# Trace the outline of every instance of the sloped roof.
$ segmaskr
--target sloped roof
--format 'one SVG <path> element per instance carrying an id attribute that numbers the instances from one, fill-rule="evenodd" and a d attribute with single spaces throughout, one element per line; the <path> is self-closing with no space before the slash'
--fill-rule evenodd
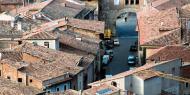
<path id="1" fill-rule="evenodd" d="M 40 31 L 41 32 L 32 33 L 28 35 L 23 37 L 23 39 L 28 40 L 54 40 L 58 38 L 59 37 L 57 37 L 50 32 L 46 32 Z"/>
<path id="2" fill-rule="evenodd" d="M 144 45 L 144 44 L 153 40 L 161 37 L 166 35 L 167 34 L 172 34 L 168 32 L 176 29 L 180 27 L 178 17 L 177 11 L 175 7 L 173 8 L 171 8 L 166 10 L 158 11 L 153 9 L 152 11 L 152 9 L 145 11 L 143 11 L 139 12 L 137 16 L 138 20 L 138 24 L 140 36 L 140 45 Z M 173 32 L 175 32 L 174 30 Z M 175 38 L 174 36 L 173 38 Z"/>
<path id="3" fill-rule="evenodd" d="M 21 4 L 19 5 L 23 4 L 23 1 L 21 0 L 1 0 L 0 3 L 1 4 Z"/>
<path id="4" fill-rule="evenodd" d="M 64 33 L 62 34 L 60 34 L 59 42 L 63 44 L 67 45 L 80 50 L 90 53 L 95 54 L 98 52 L 99 48 L 99 44 L 97 43 L 91 43 L 83 41 L 77 40 L 74 36 Z"/>
<path id="5" fill-rule="evenodd" d="M 90 30 L 95 32 L 104 34 L 104 32 L 105 22 L 92 20 L 86 20 L 76 19 L 70 18 L 68 21 L 68 25 L 78 28 L 83 29 Z"/>
<path id="6" fill-rule="evenodd" d="M 40 90 L 33 87 L 27 86 L 21 85 L 23 84 L 14 83 L 11 81 L 7 79 L 0 78 L 0 95 L 33 95 L 37 94 L 41 92 Z"/>
<path id="7" fill-rule="evenodd" d="M 28 63 L 29 64 L 24 66 L 26 67 L 20 71 L 25 72 L 26 72 L 30 75 L 38 79 L 43 81 L 46 80 L 56 77 L 61 76 L 65 74 L 67 74 L 67 72 L 74 75 L 80 72 L 83 68 L 76 65 L 81 61 L 82 57 L 83 56 L 79 56 L 75 54 L 72 54 L 64 52 L 54 50 L 39 46 L 35 46 L 29 43 L 22 43 L 24 44 L 15 47 L 11 49 L 13 51 L 25 53 L 30 55 L 33 56 L 37 57 L 44 60 L 45 61 L 43 61 Z M 17 64 L 16 63 L 15 61 L 5 61 L 8 62 L 12 62 L 13 64 Z M 14 66 L 20 68 L 18 67 L 22 65 L 23 64 L 19 65 L 20 63 L 19 64 Z M 18 63 L 19 62 L 21 61 L 16 62 Z M 10 50 L 9 51 L 10 53 Z"/>
<path id="8" fill-rule="evenodd" d="M 186 46 L 166 46 L 164 47 L 163 47 L 158 51 L 151 56 L 146 59 L 151 60 L 156 60 L 165 61 L 174 59 L 178 58 L 182 58 L 182 61 L 186 62 L 190 62 L 190 48 L 189 48 Z"/>
<path id="9" fill-rule="evenodd" d="M 55 0 L 48 0 L 43 2 L 37 3 L 36 3 L 26 6 L 21 7 L 17 9 L 15 9 L 9 12 L 11 15 L 15 16 L 19 14 L 22 16 L 27 16 L 35 14 L 41 11 L 42 9 L 53 1 Z"/>
<path id="10" fill-rule="evenodd" d="M 163 35 L 161 35 L 157 37 L 156 37 L 150 41 L 143 44 L 143 45 L 148 46 L 162 46 L 171 45 L 180 44 L 181 42 L 181 29 L 179 28 L 171 31 L 169 31 Z"/>
<path id="11" fill-rule="evenodd" d="M 69 17 L 74 17 L 81 12 L 84 8 L 84 4 L 76 3 L 78 1 L 70 0 L 54 0 L 54 2 L 53 2 L 43 9 L 42 12 L 52 19 L 60 19 L 66 16 Z"/>
<path id="12" fill-rule="evenodd" d="M 180 17 L 189 18 L 190 18 L 190 4 L 189 4 L 182 6 L 182 8 L 180 10 Z"/>

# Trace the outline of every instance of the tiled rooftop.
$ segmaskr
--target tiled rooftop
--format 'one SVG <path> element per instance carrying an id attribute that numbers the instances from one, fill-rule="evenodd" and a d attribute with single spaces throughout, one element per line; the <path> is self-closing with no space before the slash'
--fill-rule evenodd
<path id="1" fill-rule="evenodd" d="M 145 70 L 145 71 L 135 73 L 134 75 L 139 77 L 144 80 L 146 80 L 157 76 L 158 75 L 152 72 L 148 71 Z"/>
<path id="2" fill-rule="evenodd" d="M 24 64 L 24 66 L 26 66 L 23 70 L 22 68 L 22 72 L 26 72 L 30 74 L 30 75 L 39 79 L 43 81 L 51 78 L 60 76 L 66 74 L 67 72 L 74 75 L 81 71 L 83 69 L 82 67 L 78 67 L 77 65 L 81 59 L 82 57 L 75 54 L 71 54 L 59 51 L 54 50 L 39 46 L 32 46 L 34 45 L 27 43 L 25 43 L 12 49 L 14 51 L 30 54 L 29 55 L 35 56 L 44 60 L 45 61 L 42 61 L 30 63 L 23 63 L 24 61 L 22 63 L 16 62 L 18 63 L 11 61 L 11 62 L 15 63 L 14 65 L 18 67 L 18 68 L 22 66 Z M 10 62 L 10 61 L 6 61 L 6 62 Z"/>
<path id="3" fill-rule="evenodd" d="M 40 3 L 36 3 L 26 6 L 21 7 L 17 9 L 15 9 L 11 11 L 10 12 L 11 15 L 15 16 L 19 14 L 23 17 L 24 16 L 30 16 L 39 12 L 45 7 L 53 1 L 55 0 L 48 0 Z"/>
<path id="4" fill-rule="evenodd" d="M 182 61 L 186 62 L 190 62 L 190 48 L 187 46 L 167 46 L 163 47 L 156 52 L 151 56 L 146 59 L 151 60 L 156 60 L 165 61 L 174 59 L 178 58 L 182 58 Z"/>
<path id="5" fill-rule="evenodd" d="M 142 11 L 138 13 L 138 24 L 140 35 L 140 45 L 142 45 L 146 43 L 159 38 L 171 33 L 168 31 L 170 31 L 174 30 L 180 27 L 178 18 L 177 18 L 178 16 L 176 8 L 174 8 L 176 7 L 165 10 L 159 11 L 152 9 L 151 8 L 146 11 Z M 171 39 L 175 38 L 174 36 L 173 38 Z M 173 35 L 175 36 L 177 35 Z"/>
<path id="6" fill-rule="evenodd" d="M 81 3 L 83 2 L 79 2 L 75 0 L 54 0 L 54 1 L 42 10 L 42 12 L 46 14 L 46 15 L 52 19 L 60 19 L 66 16 L 69 17 L 74 17 L 78 14 L 84 9 L 85 5 L 83 4 Z"/>
<path id="7" fill-rule="evenodd" d="M 23 84 L 14 83 L 11 81 L 6 79 L 0 78 L 0 95 L 34 95 L 40 93 L 41 91 L 35 88 L 27 86 L 21 85 Z"/>

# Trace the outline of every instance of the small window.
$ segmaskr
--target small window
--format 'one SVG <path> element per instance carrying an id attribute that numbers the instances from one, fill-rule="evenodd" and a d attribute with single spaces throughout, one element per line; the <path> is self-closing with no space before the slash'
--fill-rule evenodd
<path id="1" fill-rule="evenodd" d="M 32 83 L 32 79 L 30 79 L 30 83 Z"/>
<path id="2" fill-rule="evenodd" d="M 189 86 L 189 84 L 187 83 L 185 83 L 185 87 L 188 88 Z"/>
<path id="3" fill-rule="evenodd" d="M 117 87 L 117 83 L 114 81 L 110 84 L 112 85 L 116 87 Z"/>
<path id="4" fill-rule="evenodd" d="M 36 46 L 38 45 L 37 42 L 33 42 L 33 45 Z"/>
<path id="5" fill-rule="evenodd" d="M 7 76 L 7 79 L 11 79 L 10 76 Z"/>
<path id="6" fill-rule="evenodd" d="M 18 41 L 19 46 L 21 43 L 22 45 L 22 41 Z"/>
<path id="7" fill-rule="evenodd" d="M 134 3 L 134 0 L 131 0 L 131 5 L 135 4 Z"/>
<path id="8" fill-rule="evenodd" d="M 59 91 L 59 88 L 56 88 L 56 91 Z"/>
<path id="9" fill-rule="evenodd" d="M 128 5 L 129 4 L 129 0 L 125 0 L 125 4 Z"/>
<path id="10" fill-rule="evenodd" d="M 67 86 L 65 84 L 64 86 L 64 90 L 67 90 Z"/>
<path id="11" fill-rule="evenodd" d="M 44 42 L 44 46 L 48 48 L 49 48 L 49 42 Z"/>
<path id="12" fill-rule="evenodd" d="M 136 5 L 140 4 L 139 3 L 139 0 L 136 0 Z"/>
<path id="13" fill-rule="evenodd" d="M 22 78 L 18 78 L 18 82 L 22 82 Z"/>
<path id="14" fill-rule="evenodd" d="M 172 70 L 172 74 L 175 74 L 175 67 L 173 67 Z"/>

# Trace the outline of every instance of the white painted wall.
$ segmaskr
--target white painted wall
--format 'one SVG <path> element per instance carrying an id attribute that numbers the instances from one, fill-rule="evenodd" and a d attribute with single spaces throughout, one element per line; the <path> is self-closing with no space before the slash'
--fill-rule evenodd
<path id="1" fill-rule="evenodd" d="M 0 16 L 0 21 L 14 21 L 16 19 L 12 16 L 8 15 L 5 13 L 1 13 Z"/>
<path id="2" fill-rule="evenodd" d="M 176 76 L 180 76 L 180 68 L 182 65 L 181 60 L 175 60 L 168 62 L 164 64 L 158 65 L 160 66 L 155 66 L 153 69 L 160 71 L 161 71 L 168 74 L 172 74 Z M 164 78 L 162 78 L 162 90 L 167 90 L 168 88 L 168 91 L 173 92 L 175 94 L 179 95 L 179 85 L 180 85 L 178 81 L 171 80 Z M 173 74 L 172 69 L 173 68 L 175 68 L 175 72 Z"/>
<path id="3" fill-rule="evenodd" d="M 144 95 L 144 80 L 143 80 L 140 78 L 136 76 L 133 76 L 132 79 L 133 79 L 132 82 L 132 90 L 135 94 L 140 95 Z M 152 93 L 152 95 L 153 95 L 153 94 Z"/>
<path id="4" fill-rule="evenodd" d="M 30 43 L 37 42 L 38 45 L 40 46 L 44 46 L 44 42 L 49 42 L 49 48 L 56 50 L 59 50 L 59 42 L 56 40 L 25 40 Z"/>
<path id="5" fill-rule="evenodd" d="M 144 81 L 143 85 L 144 83 L 144 94 L 142 95 L 160 95 L 161 91 L 161 78 L 159 77 L 155 77 Z"/>

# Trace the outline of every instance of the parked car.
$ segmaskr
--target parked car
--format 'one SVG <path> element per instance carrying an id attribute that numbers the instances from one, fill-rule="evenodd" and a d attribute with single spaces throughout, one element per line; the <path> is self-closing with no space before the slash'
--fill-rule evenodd
<path id="1" fill-rule="evenodd" d="M 106 40 L 105 43 L 106 49 L 111 49 L 115 46 L 113 46 L 113 41 L 111 40 Z"/>
<path id="2" fill-rule="evenodd" d="M 102 61 L 103 65 L 108 65 L 110 60 L 110 55 L 104 55 Z"/>
<path id="3" fill-rule="evenodd" d="M 130 47 L 130 51 L 137 51 L 137 49 L 138 49 L 136 45 L 131 45 Z"/>
<path id="4" fill-rule="evenodd" d="M 106 50 L 106 54 L 109 55 L 110 55 L 110 62 L 112 60 L 114 56 L 113 51 L 114 50 L 109 49 L 111 50 Z"/>
<path id="5" fill-rule="evenodd" d="M 119 46 L 120 45 L 119 40 L 120 39 L 114 39 L 114 44 L 115 46 Z"/>
<path id="6" fill-rule="evenodd" d="M 128 65 L 135 65 L 136 63 L 136 57 L 133 55 L 129 55 L 128 58 Z"/>

